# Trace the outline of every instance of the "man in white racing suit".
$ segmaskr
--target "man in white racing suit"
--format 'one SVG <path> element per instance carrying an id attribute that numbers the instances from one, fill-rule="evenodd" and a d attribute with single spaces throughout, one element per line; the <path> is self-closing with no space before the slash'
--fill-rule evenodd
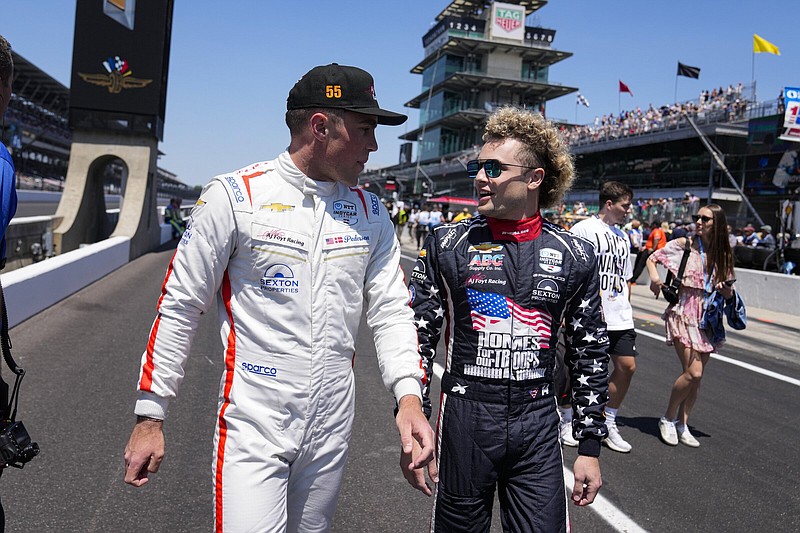
<path id="1" fill-rule="evenodd" d="M 164 453 L 162 426 L 170 399 L 176 396 L 199 317 L 209 311 L 216 296 L 224 355 L 214 447 L 213 478 L 216 531 L 327 531 L 331 525 L 347 456 L 354 414 L 354 350 L 362 309 L 373 332 L 383 381 L 398 401 L 397 424 L 410 468 L 420 468 L 432 460 L 434 436 L 421 408 L 422 368 L 416 348 L 416 331 L 399 262 L 400 252 L 389 217 L 376 196 L 356 188 L 358 176 L 377 145 L 374 134 L 377 124 L 400 125 L 407 117 L 378 108 L 371 75 L 361 69 L 333 64 L 314 68 L 300 79 L 288 95 L 286 121 L 292 135 L 289 150 L 272 161 L 262 162 L 213 179 L 202 192 L 167 273 L 147 348 L 142 358 L 135 412 L 138 418 L 126 450 L 126 482 L 139 487 L 157 470 Z M 426 451 L 411 461 L 413 439 Z"/>

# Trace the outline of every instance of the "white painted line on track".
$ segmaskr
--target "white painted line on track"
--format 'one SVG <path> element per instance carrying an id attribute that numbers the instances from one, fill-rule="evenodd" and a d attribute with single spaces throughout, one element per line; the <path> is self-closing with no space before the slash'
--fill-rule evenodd
<path id="1" fill-rule="evenodd" d="M 602 496 L 598 494 L 589 508 L 595 512 L 617 532 L 626 533 L 636 533 L 645 532 L 647 531 L 639 526 L 610 502 Z M 562 465 L 563 467 L 565 486 L 569 495 L 571 494 L 574 483 L 574 476 L 571 470 Z M 441 380 L 444 369 L 440 363 L 434 363 L 433 368 L 434 375 Z"/>
<path id="2" fill-rule="evenodd" d="M 617 532 L 626 533 L 644 533 L 647 531 L 633 521 L 608 500 L 598 493 L 593 503 L 589 505 L 589 509 L 593 510 Z M 574 485 L 574 476 L 572 471 L 563 465 L 563 471 L 565 486 L 567 490 L 569 505 L 571 505 L 571 499 L 572 489 Z"/>
<path id="3" fill-rule="evenodd" d="M 712 353 L 711 358 L 743 368 L 796 386 L 800 386 L 800 380 L 758 367 L 754 365 L 733 359 L 716 353 Z M 664 336 L 656 334 L 636 328 L 635 329 L 636 333 L 648 337 L 665 342 L 666 340 Z"/>

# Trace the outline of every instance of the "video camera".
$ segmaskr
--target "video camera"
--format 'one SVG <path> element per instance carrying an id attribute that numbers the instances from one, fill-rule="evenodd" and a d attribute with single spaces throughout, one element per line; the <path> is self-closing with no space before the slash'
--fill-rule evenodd
<path id="1" fill-rule="evenodd" d="M 24 464 L 28 462 L 41 452 L 36 442 L 32 442 L 29 434 L 21 421 L 2 421 L 0 424 L 0 464 L 17 468 L 23 468 Z"/>

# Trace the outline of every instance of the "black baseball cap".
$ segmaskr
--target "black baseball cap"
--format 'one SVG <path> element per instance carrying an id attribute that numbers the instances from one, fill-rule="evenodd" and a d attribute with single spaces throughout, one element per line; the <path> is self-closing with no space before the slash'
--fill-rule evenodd
<path id="1" fill-rule="evenodd" d="M 375 94 L 373 77 L 366 71 L 356 67 L 333 64 L 315 67 L 304 75 L 290 91 L 287 100 L 287 110 L 311 108 L 337 108 L 377 117 L 378 124 L 389 125 L 401 125 L 409 118 L 405 115 L 381 109 L 378 104 Z"/>

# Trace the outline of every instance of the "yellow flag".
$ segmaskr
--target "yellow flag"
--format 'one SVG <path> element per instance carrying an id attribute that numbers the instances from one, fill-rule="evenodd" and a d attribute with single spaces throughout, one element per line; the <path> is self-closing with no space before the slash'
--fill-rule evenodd
<path id="1" fill-rule="evenodd" d="M 781 55 L 778 47 L 770 42 L 762 38 L 755 33 L 753 36 L 753 53 L 768 53 L 777 55 Z"/>

